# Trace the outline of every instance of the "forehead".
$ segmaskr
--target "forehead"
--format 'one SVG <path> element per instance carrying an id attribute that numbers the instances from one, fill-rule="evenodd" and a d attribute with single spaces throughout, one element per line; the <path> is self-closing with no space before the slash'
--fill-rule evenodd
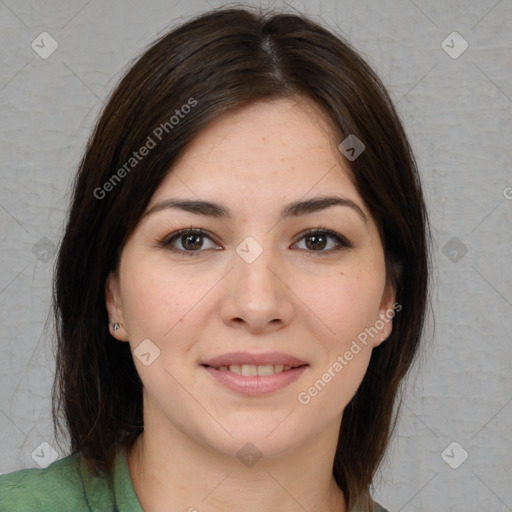
<path id="1" fill-rule="evenodd" d="M 354 183 L 352 173 L 338 152 L 334 132 L 325 116 L 311 103 L 299 97 L 254 103 L 235 111 L 231 111 L 221 116 L 202 130 L 183 153 L 155 193 L 147 208 L 168 196 L 223 200 L 232 204 L 233 208 L 255 206 L 263 207 L 277 202 L 282 203 L 307 195 L 339 193 L 361 202 Z"/>

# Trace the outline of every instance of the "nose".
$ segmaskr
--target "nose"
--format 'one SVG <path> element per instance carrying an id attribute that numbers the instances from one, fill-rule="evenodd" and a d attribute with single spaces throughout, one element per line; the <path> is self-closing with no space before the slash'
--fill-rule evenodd
<path id="1" fill-rule="evenodd" d="M 233 254 L 233 268 L 224 283 L 225 289 L 223 296 L 221 308 L 221 314 L 223 321 L 231 327 L 247 330 L 252 333 L 278 330 L 290 323 L 294 313 L 293 293 L 290 289 L 287 280 L 284 264 L 280 262 L 271 249 L 260 246 L 261 253 L 253 261 L 254 253 L 247 257 L 243 250 L 249 248 L 253 252 L 257 246 L 253 241 L 253 245 L 239 247 L 239 251 Z"/>

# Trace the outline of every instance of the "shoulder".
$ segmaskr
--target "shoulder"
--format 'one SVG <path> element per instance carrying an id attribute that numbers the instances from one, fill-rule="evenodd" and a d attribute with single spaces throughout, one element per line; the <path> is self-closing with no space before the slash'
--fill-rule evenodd
<path id="1" fill-rule="evenodd" d="M 56 512 L 72 510 L 78 512 L 89 510 L 85 496 L 80 470 L 80 459 L 77 453 L 56 461 L 44 469 L 33 468 L 21 470 L 0 476 L 0 512 Z"/>

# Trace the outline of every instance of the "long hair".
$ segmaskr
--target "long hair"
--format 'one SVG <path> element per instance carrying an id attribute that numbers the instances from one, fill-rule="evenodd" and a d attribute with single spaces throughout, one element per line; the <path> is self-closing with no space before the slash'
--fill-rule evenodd
<path id="1" fill-rule="evenodd" d="M 300 95 L 313 101 L 328 117 L 339 142 L 353 134 L 365 144 L 365 152 L 348 164 L 359 192 L 378 225 L 385 254 L 387 276 L 396 284 L 396 300 L 403 308 L 395 317 L 391 337 L 373 350 L 369 366 L 359 389 L 344 410 L 333 467 L 333 474 L 349 504 L 370 503 L 369 488 L 386 449 L 398 412 L 400 385 L 412 363 L 420 342 L 428 298 L 429 253 L 428 248 L 428 222 L 416 163 L 397 112 L 382 82 L 348 42 L 304 16 L 237 9 L 220 9 L 203 14 L 175 28 L 156 41 L 133 63 L 109 98 L 86 147 L 75 179 L 69 216 L 57 258 L 54 281 L 53 308 L 57 329 L 56 374 L 52 393 L 54 425 L 69 434 L 72 452 L 80 452 L 95 472 L 110 472 L 117 450 L 130 447 L 143 429 L 142 387 L 128 343 L 119 343 L 110 335 L 105 300 L 105 282 L 109 273 L 116 268 L 125 242 L 136 227 L 150 199 L 179 156 L 204 127 L 224 113 L 255 102 Z M 149 143 L 149 137 L 155 145 L 142 160 L 134 155 Z"/>

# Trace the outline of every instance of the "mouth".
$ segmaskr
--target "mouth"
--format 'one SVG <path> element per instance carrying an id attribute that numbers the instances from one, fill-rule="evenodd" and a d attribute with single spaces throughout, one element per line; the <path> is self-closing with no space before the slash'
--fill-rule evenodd
<path id="1" fill-rule="evenodd" d="M 257 365 L 253 364 L 237 364 L 214 366 L 203 364 L 202 366 L 220 371 L 226 372 L 228 371 L 235 374 L 249 377 L 260 376 L 268 376 L 289 371 L 296 368 L 300 368 L 304 366 L 310 366 L 306 363 L 294 366 L 290 365 L 274 364 Z"/>
<path id="2" fill-rule="evenodd" d="M 311 365 L 291 355 L 276 352 L 263 354 L 253 354 L 246 352 L 237 352 L 222 355 L 201 363 L 201 365 L 213 379 L 224 387 L 238 394 L 252 396 L 260 396 L 270 394 L 286 387 L 299 378 L 307 369 Z"/>
<path id="3" fill-rule="evenodd" d="M 242 371 L 254 372 L 254 367 L 256 367 L 256 373 L 246 373 L 246 375 L 257 375 L 258 368 L 261 367 L 261 371 L 270 371 L 270 367 L 274 369 L 273 373 L 277 373 L 305 365 L 307 362 L 289 354 L 279 352 L 253 353 L 245 351 L 234 352 L 226 353 L 201 362 L 202 365 L 224 370 L 233 368 L 235 373 L 245 374 Z"/>

